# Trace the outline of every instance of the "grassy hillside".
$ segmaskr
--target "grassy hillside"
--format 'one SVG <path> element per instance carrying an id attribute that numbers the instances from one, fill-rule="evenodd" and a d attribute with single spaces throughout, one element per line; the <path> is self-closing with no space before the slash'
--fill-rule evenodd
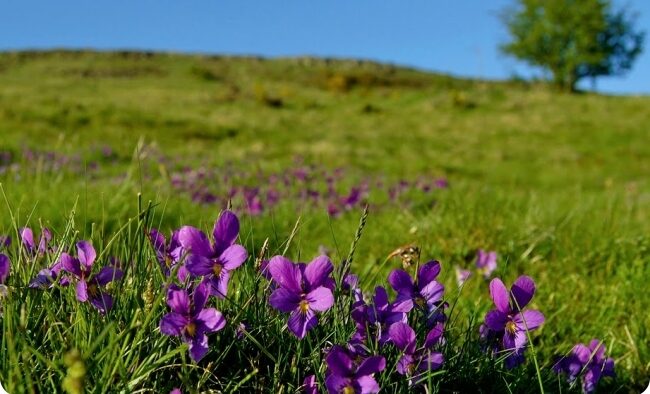
<path id="1" fill-rule="evenodd" d="M 597 337 L 606 341 L 609 353 L 616 359 L 618 379 L 610 385 L 631 392 L 646 384 L 650 373 L 650 298 L 646 295 L 650 268 L 650 97 L 614 97 L 591 94 L 561 95 L 541 85 L 467 80 L 368 62 L 303 58 L 280 59 L 192 56 L 153 53 L 23 52 L 0 54 L 0 155 L 0 179 L 8 204 L 0 204 L 0 234 L 13 232 L 10 211 L 19 226 L 44 224 L 61 232 L 74 208 L 79 236 L 104 240 L 137 212 L 137 193 L 157 204 L 155 221 L 166 231 L 188 222 L 209 229 L 234 184 L 252 186 L 271 175 L 293 174 L 297 168 L 310 168 L 312 178 L 339 168 L 345 172 L 338 184 L 342 195 L 363 182 L 380 185 L 367 192 L 370 214 L 353 263 L 367 285 L 400 264 L 385 257 L 398 246 L 415 242 L 422 250 L 422 260 L 437 258 L 443 265 L 442 278 L 450 292 L 456 288 L 453 266 L 472 267 L 477 248 L 495 250 L 499 255 L 498 275 L 510 282 L 520 274 L 531 275 L 539 285 L 534 305 L 548 317 L 536 344 L 546 369 L 550 368 L 553 354 L 566 354 L 573 344 Z M 286 199 L 258 214 L 246 213 L 240 196 L 231 203 L 243 213 L 242 237 L 249 251 L 258 250 L 264 238 L 271 237 L 271 251 L 281 252 L 299 216 L 299 229 L 288 254 L 310 261 L 322 244 L 332 250 L 333 260 L 345 258 L 361 213 L 359 205 L 330 218 L 325 206 Z M 486 283 L 476 277 L 463 290 L 458 309 L 461 319 L 481 319 L 490 306 Z M 174 186 L 174 175 L 205 168 L 214 178 L 203 179 L 222 203 L 197 202 L 190 191 Z M 387 197 L 388 184 L 446 178 L 450 187 L 424 192 L 409 189 L 398 205 Z M 294 196 L 300 193 L 303 183 L 289 185 Z"/>

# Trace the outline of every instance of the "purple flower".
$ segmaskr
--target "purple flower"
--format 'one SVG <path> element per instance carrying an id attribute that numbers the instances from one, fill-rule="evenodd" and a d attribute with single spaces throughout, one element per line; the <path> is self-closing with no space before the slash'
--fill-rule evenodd
<path id="1" fill-rule="evenodd" d="M 160 330 L 164 335 L 173 336 L 180 336 L 189 346 L 190 357 L 198 363 L 208 352 L 208 339 L 207 334 L 215 332 L 224 328 L 226 323 L 222 313 L 213 308 L 204 308 L 210 294 L 210 284 L 205 280 L 194 288 L 193 295 L 189 295 L 187 290 L 172 286 L 167 292 L 167 303 L 172 311 L 164 316 L 160 322 Z"/>
<path id="2" fill-rule="evenodd" d="M 10 267 L 11 263 L 9 257 L 3 254 L 0 254 L 0 285 L 4 285 L 5 284 L 10 272 Z"/>
<path id="3" fill-rule="evenodd" d="M 441 269 L 438 261 L 431 261 L 419 267 L 416 281 L 414 282 L 408 273 L 402 270 L 393 270 L 388 277 L 388 281 L 391 286 L 397 293 L 395 305 L 406 311 L 410 311 L 414 305 L 424 310 L 427 315 L 436 312 L 441 303 L 442 298 L 444 294 L 444 286 L 435 280 L 440 272 Z"/>
<path id="4" fill-rule="evenodd" d="M 59 277 L 60 279 L 59 285 L 63 286 L 69 285 L 69 279 L 66 277 L 61 277 L 59 276 L 64 267 L 63 266 L 61 260 L 60 260 L 55 263 L 49 268 L 45 268 L 39 271 L 36 277 L 30 280 L 28 287 L 34 289 L 45 289 L 52 288 Z"/>
<path id="5" fill-rule="evenodd" d="M 450 187 L 449 186 L 448 180 L 445 178 L 439 178 L 434 181 L 434 185 L 438 188 L 443 189 Z"/>
<path id="6" fill-rule="evenodd" d="M 165 236 L 153 227 L 149 232 L 148 237 L 154 249 L 158 261 L 165 276 L 169 276 L 173 268 L 181 259 L 183 250 L 178 239 L 178 231 L 173 232 L 169 242 L 167 242 Z M 179 280 L 184 281 L 187 275 L 186 267 L 181 267 L 178 272 Z"/>
<path id="7" fill-rule="evenodd" d="M 38 247 L 35 244 L 33 231 L 28 227 L 20 229 L 20 232 L 22 244 L 29 253 L 34 254 L 45 254 L 48 250 L 48 243 L 52 240 L 52 235 L 51 231 L 47 228 L 43 228 L 42 231 L 41 236 L 39 240 Z"/>
<path id="8" fill-rule="evenodd" d="M 179 388 L 175 388 L 171 390 L 169 394 L 182 394 L 182 392 Z"/>
<path id="9" fill-rule="evenodd" d="M 444 357 L 441 353 L 432 351 L 432 347 L 442 341 L 442 337 L 444 326 L 441 322 L 430 330 L 426 337 L 424 345 L 421 349 L 417 349 L 416 335 L 414 330 L 406 323 L 399 322 L 392 325 L 389 330 L 391 342 L 403 353 L 397 364 L 397 372 L 403 375 L 413 378 L 417 371 L 423 372 L 436 370 L 441 367 L 444 361 Z M 417 380 L 411 380 L 410 383 L 417 383 Z"/>
<path id="10" fill-rule="evenodd" d="M 8 290 L 5 284 L 10 272 L 10 261 L 9 257 L 3 254 L 0 254 L 0 299 L 8 295 Z M 0 306 L 0 313 L 2 308 Z"/>
<path id="11" fill-rule="evenodd" d="M 533 297 L 535 290 L 535 284 L 529 276 L 521 276 L 516 279 L 509 293 L 500 278 L 493 279 L 490 283 L 490 293 L 496 308 L 486 314 L 484 324 L 489 331 L 482 329 L 484 337 L 495 337 L 498 343 L 498 347 L 502 350 L 512 352 L 506 360 L 506 366 L 513 367 L 523 362 L 523 351 L 527 343 L 527 332 L 537 329 L 544 321 L 544 315 L 536 310 L 523 310 Z"/>
<path id="12" fill-rule="evenodd" d="M 351 315 L 356 325 L 356 330 L 353 336 L 353 340 L 362 341 L 369 340 L 373 342 L 376 341 L 382 346 L 390 340 L 388 329 L 391 325 L 398 322 L 407 322 L 407 312 L 412 308 L 412 304 L 402 303 L 398 305 L 389 303 L 388 295 L 386 291 L 382 286 L 376 287 L 372 305 L 368 305 L 360 299 L 355 305 L 351 313 Z"/>
<path id="13" fill-rule="evenodd" d="M 605 347 L 598 339 L 593 339 L 588 346 L 581 343 L 574 346 L 569 355 L 560 359 L 553 368 L 556 373 L 566 373 L 569 382 L 574 382 L 583 371 L 582 386 L 584 393 L 594 393 L 599 381 L 602 376 L 615 376 L 614 367 L 614 360 L 605 356 Z"/>
<path id="14" fill-rule="evenodd" d="M 486 252 L 479 248 L 477 256 L 476 266 L 486 279 L 489 279 L 493 272 L 497 267 L 497 255 L 495 251 Z"/>
<path id="15" fill-rule="evenodd" d="M 464 269 L 461 268 L 457 266 L 455 267 L 456 277 L 458 287 L 460 287 L 468 280 L 471 275 L 471 271 Z"/>
<path id="16" fill-rule="evenodd" d="M 318 390 L 315 375 L 308 375 L 310 376 L 306 376 L 303 382 L 303 392 L 306 394 L 318 394 Z"/>
<path id="17" fill-rule="evenodd" d="M 103 267 L 96 275 L 92 275 L 92 266 L 96 257 L 96 253 L 91 244 L 86 241 L 81 241 L 77 243 L 77 258 L 73 257 L 66 253 L 61 253 L 60 262 L 64 270 L 71 274 L 77 279 L 76 290 L 76 296 L 79 301 L 84 302 L 88 302 L 103 313 L 111 309 L 113 302 L 113 298 L 101 289 L 110 282 L 121 279 L 123 275 L 122 271 L 111 266 Z"/>
<path id="18" fill-rule="evenodd" d="M 325 381 L 326 388 L 330 394 L 363 394 L 378 393 L 380 389 L 379 385 L 372 375 L 381 371 L 385 369 L 385 359 L 381 356 L 372 356 L 364 359 L 360 359 L 351 354 L 349 350 L 343 347 L 337 345 L 331 349 L 326 359 L 328 370 L 328 375 Z"/>
<path id="19" fill-rule="evenodd" d="M 239 233 L 239 221 L 236 215 L 230 211 L 224 211 L 214 225 L 213 234 L 214 241 L 212 245 L 205 234 L 201 231 L 191 226 L 185 226 L 180 229 L 178 235 L 178 241 L 183 248 L 189 252 L 185 261 L 185 266 L 188 272 L 196 276 L 202 276 L 209 280 L 211 287 L 211 294 L 223 299 L 227 294 L 230 272 L 240 266 L 249 257 L 243 246 L 234 243 Z"/>
<path id="20" fill-rule="evenodd" d="M 333 270 L 333 266 L 330 260 L 325 256 L 316 257 L 310 264 L 295 264 L 281 256 L 275 256 L 270 260 L 268 268 L 274 281 L 279 287 L 274 290 L 269 299 L 271 306 L 281 312 L 290 313 L 288 321 L 288 328 L 297 338 L 303 339 L 307 333 L 319 323 L 315 312 L 323 312 L 329 309 L 334 303 L 334 297 L 331 289 L 332 283 L 330 276 Z"/>

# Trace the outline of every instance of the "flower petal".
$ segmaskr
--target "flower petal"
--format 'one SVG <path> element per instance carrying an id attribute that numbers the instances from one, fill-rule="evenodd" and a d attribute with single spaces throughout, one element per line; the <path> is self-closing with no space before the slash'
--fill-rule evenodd
<path id="1" fill-rule="evenodd" d="M 511 288 L 512 296 L 515 302 L 513 302 L 513 307 L 521 310 L 529 303 L 533 296 L 535 292 L 535 286 L 534 282 L 530 277 L 526 276 L 521 276 L 516 279 Z"/>
<path id="2" fill-rule="evenodd" d="M 519 351 L 525 347 L 527 343 L 527 338 L 526 331 L 518 328 L 513 335 L 506 331 L 503 336 L 503 346 L 504 350 L 515 350 Z"/>
<path id="3" fill-rule="evenodd" d="M 383 371 L 385 369 L 386 363 L 384 356 L 371 356 L 362 361 L 357 369 L 356 376 L 362 376 L 369 375 Z"/>
<path id="4" fill-rule="evenodd" d="M 388 295 L 384 287 L 378 285 L 375 289 L 375 293 L 373 297 L 373 302 L 376 309 L 381 310 L 387 308 L 389 303 L 388 299 Z"/>
<path id="5" fill-rule="evenodd" d="M 390 272 L 388 278 L 388 282 L 391 286 L 398 294 L 405 295 L 409 296 L 412 299 L 413 295 L 414 284 L 412 279 L 408 273 L 402 270 L 397 269 Z"/>
<path id="6" fill-rule="evenodd" d="M 372 376 L 361 376 L 356 379 L 355 385 L 354 383 L 355 392 L 359 392 L 361 394 L 372 394 L 379 393 L 380 389 L 380 386 Z"/>
<path id="7" fill-rule="evenodd" d="M 510 297 L 507 289 L 503 283 L 499 278 L 494 278 L 490 283 L 490 291 L 491 297 L 495 305 L 500 312 L 507 314 L 511 312 L 509 304 Z"/>
<path id="8" fill-rule="evenodd" d="M 86 302 L 88 299 L 87 284 L 85 280 L 81 280 L 77 283 L 76 288 L 76 298 L 81 302 Z"/>
<path id="9" fill-rule="evenodd" d="M 352 384 L 351 379 L 345 375 L 341 375 L 333 373 L 326 377 L 325 385 L 329 393 L 342 393 L 344 389 Z"/>
<path id="10" fill-rule="evenodd" d="M 307 294 L 306 299 L 309 303 L 309 308 L 315 311 L 322 312 L 328 310 L 332 306 L 334 302 L 334 298 L 331 290 L 325 287 L 321 286 L 313 290 Z"/>
<path id="11" fill-rule="evenodd" d="M 204 330 L 198 330 L 204 333 L 210 333 L 218 331 L 224 328 L 226 324 L 226 321 L 222 313 L 213 308 L 208 308 L 201 310 L 195 319 L 197 323 L 203 325 Z"/>
<path id="12" fill-rule="evenodd" d="M 89 271 L 96 258 L 96 251 L 90 243 L 86 241 L 81 241 L 76 244 L 77 248 L 77 253 L 79 261 L 86 268 L 85 271 Z"/>
<path id="13" fill-rule="evenodd" d="M 228 292 L 228 286 L 230 273 L 223 269 L 219 276 L 214 276 L 209 280 L 212 285 L 211 290 L 211 295 L 215 296 L 222 299 L 226 297 Z"/>
<path id="14" fill-rule="evenodd" d="M 298 339 L 302 339 L 306 336 L 307 332 L 317 325 L 318 320 L 313 311 L 308 309 L 305 313 L 303 313 L 295 309 L 291 314 L 288 320 L 288 328 Z"/>
<path id="15" fill-rule="evenodd" d="M 328 257 L 324 255 L 321 255 L 312 260 L 306 267 L 304 271 L 304 278 L 308 285 L 308 289 L 314 289 L 318 287 L 323 286 L 326 280 L 333 271 L 333 265 Z"/>
<path id="16" fill-rule="evenodd" d="M 544 315 L 540 312 L 536 310 L 528 310 L 518 314 L 514 316 L 513 320 L 518 326 L 525 330 L 526 328 L 531 331 L 537 328 L 544 323 L 545 319 Z"/>
<path id="17" fill-rule="evenodd" d="M 78 277 L 82 277 L 82 273 L 80 263 L 77 259 L 72 257 L 66 253 L 62 253 L 60 257 L 59 261 L 64 270 Z"/>
<path id="18" fill-rule="evenodd" d="M 403 354 L 398 361 L 396 368 L 397 372 L 402 375 L 409 375 L 414 363 L 414 359 L 413 355 L 409 354 Z"/>
<path id="19" fill-rule="evenodd" d="M 159 324 L 161 333 L 165 335 L 172 336 L 180 336 L 185 328 L 189 322 L 188 318 L 180 314 L 172 312 L 163 316 Z"/>
<path id="20" fill-rule="evenodd" d="M 572 353 L 577 359 L 581 364 L 580 369 L 582 369 L 582 367 L 588 363 L 591 357 L 591 351 L 588 347 L 581 343 L 576 345 L 572 348 Z"/>
<path id="21" fill-rule="evenodd" d="M 441 301 L 444 295 L 444 289 L 445 291 L 444 285 L 434 280 L 430 282 L 420 290 L 420 293 L 430 307 L 435 305 L 437 302 Z"/>
<path id="22" fill-rule="evenodd" d="M 193 338 L 189 341 L 189 350 L 190 356 L 194 361 L 198 362 L 207 354 L 209 349 L 208 344 L 208 337 L 205 335 L 198 335 L 197 337 Z"/>
<path id="23" fill-rule="evenodd" d="M 590 341 L 589 348 L 590 350 L 593 355 L 593 360 L 598 363 L 603 360 L 604 356 L 606 350 L 604 344 L 603 344 L 597 339 L 593 339 Z"/>
<path id="24" fill-rule="evenodd" d="M 412 354 L 415 352 L 416 344 L 416 336 L 414 331 L 407 323 L 398 322 L 391 325 L 389 329 L 389 334 L 391 342 L 401 351 L 407 354 Z"/>
<path id="25" fill-rule="evenodd" d="M 269 301 L 272 307 L 282 312 L 291 312 L 297 308 L 300 302 L 300 295 L 282 287 L 278 287 L 270 296 Z"/>
<path id="26" fill-rule="evenodd" d="M 225 250 L 234 243 L 239 234 L 240 226 L 237 216 L 232 212 L 228 210 L 224 210 L 215 223 L 213 230 L 214 244 L 214 249 L 217 254 L 221 254 Z"/>
<path id="27" fill-rule="evenodd" d="M 20 230 L 20 234 L 22 243 L 28 251 L 33 251 L 35 247 L 33 232 L 30 227 L 25 227 Z"/>
<path id="28" fill-rule="evenodd" d="M 112 308 L 113 304 L 113 300 L 112 296 L 104 292 L 100 291 L 97 295 L 89 298 L 90 303 L 101 312 L 104 313 Z"/>
<path id="29" fill-rule="evenodd" d="M 214 262 L 209 258 L 203 255 L 197 254 L 190 254 L 186 257 L 184 266 L 187 271 L 193 275 L 197 276 L 201 276 L 210 275 L 213 273 Z"/>
<path id="30" fill-rule="evenodd" d="M 274 281 L 279 285 L 295 293 L 302 293 L 302 288 L 301 283 L 302 279 L 302 275 L 298 266 L 282 256 L 275 256 L 269 260 L 268 269 Z"/>
<path id="31" fill-rule="evenodd" d="M 331 348 L 326 358 L 326 361 L 328 368 L 333 375 L 344 376 L 351 376 L 353 373 L 353 361 L 346 350 L 342 347 L 338 345 L 336 345 Z"/>
<path id="32" fill-rule="evenodd" d="M 210 288 L 211 286 L 209 280 L 204 280 L 198 284 L 194 290 L 193 295 L 192 293 L 193 302 L 192 306 L 194 310 L 193 313 L 202 310 L 205 306 L 210 294 Z"/>
<path id="33" fill-rule="evenodd" d="M 107 266 L 102 268 L 98 274 L 95 277 L 96 282 L 101 286 L 104 286 L 110 282 L 120 280 L 123 276 L 123 272 L 120 270 L 110 266 Z"/>
<path id="34" fill-rule="evenodd" d="M 183 315 L 189 315 L 190 309 L 190 299 L 188 294 L 186 290 L 182 289 L 178 289 L 170 288 L 167 293 L 167 303 L 173 312 Z"/>
<path id="35" fill-rule="evenodd" d="M 437 323 L 427 334 L 424 344 L 424 348 L 430 348 L 439 343 L 440 343 L 444 333 L 444 323 Z"/>
<path id="36" fill-rule="evenodd" d="M 181 246 L 192 254 L 208 257 L 212 257 L 214 254 L 207 236 L 200 230 L 191 226 L 183 226 L 178 233 L 178 239 Z"/>
<path id="37" fill-rule="evenodd" d="M 229 247 L 220 255 L 220 261 L 224 264 L 224 268 L 228 270 L 233 270 L 239 267 L 243 263 L 245 262 L 248 256 L 247 252 L 243 246 L 237 244 Z"/>
<path id="38" fill-rule="evenodd" d="M 418 369 L 422 371 L 431 371 L 436 370 L 440 368 L 444 362 L 444 357 L 442 353 L 436 352 L 427 352 L 421 359 L 419 364 Z"/>
<path id="39" fill-rule="evenodd" d="M 508 316 L 500 311 L 495 309 L 488 312 L 485 317 L 485 324 L 490 330 L 495 331 L 503 331 L 508 320 Z"/>
<path id="40" fill-rule="evenodd" d="M 439 274 L 441 270 L 440 262 L 434 260 L 428 262 L 420 267 L 418 271 L 418 286 L 421 288 L 425 286 L 432 281 L 436 279 Z"/>
<path id="41" fill-rule="evenodd" d="M 3 254 L 0 254 L 0 284 L 4 284 L 9 275 L 10 271 L 10 262 L 9 257 Z"/>

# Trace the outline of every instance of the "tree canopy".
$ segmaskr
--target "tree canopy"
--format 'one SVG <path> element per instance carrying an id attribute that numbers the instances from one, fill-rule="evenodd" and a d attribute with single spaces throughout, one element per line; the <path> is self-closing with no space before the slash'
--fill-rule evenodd
<path id="1" fill-rule="evenodd" d="M 588 77 L 595 78 L 600 76 L 621 75 L 630 70 L 634 61 L 642 50 L 645 33 L 634 29 L 634 16 L 624 9 L 614 10 L 610 0 L 518 0 L 515 6 L 505 10 L 502 16 L 512 40 L 501 47 L 504 52 L 530 64 L 550 71 L 555 85 L 563 90 L 574 91 L 579 80 Z"/>

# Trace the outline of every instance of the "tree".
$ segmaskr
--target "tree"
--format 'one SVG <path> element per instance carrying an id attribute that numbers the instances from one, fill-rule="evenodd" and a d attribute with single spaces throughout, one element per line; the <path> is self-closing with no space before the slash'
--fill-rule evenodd
<path id="1" fill-rule="evenodd" d="M 630 70 L 634 61 L 642 50 L 645 33 L 634 29 L 634 18 L 623 9 L 614 11 L 611 2 L 607 0 L 518 0 L 517 5 L 506 10 L 502 16 L 512 40 L 501 47 L 502 51 L 530 64 L 550 71 L 555 85 L 564 91 L 574 91 L 579 80 L 588 77 L 595 78 L 600 76 L 621 75 Z"/>

